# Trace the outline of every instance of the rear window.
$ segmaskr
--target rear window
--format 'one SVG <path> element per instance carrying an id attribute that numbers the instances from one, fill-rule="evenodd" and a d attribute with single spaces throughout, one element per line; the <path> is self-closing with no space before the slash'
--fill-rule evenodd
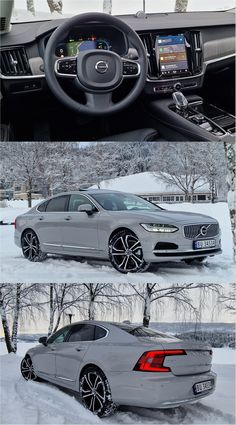
<path id="1" fill-rule="evenodd" d="M 169 338 L 175 338 L 160 332 L 153 329 L 147 328 L 143 326 L 139 326 L 124 324 L 114 323 L 112 324 L 118 327 L 122 330 L 132 335 L 137 337 L 164 338 L 168 337 Z"/>
<path id="2" fill-rule="evenodd" d="M 51 199 L 48 203 L 46 207 L 46 212 L 62 212 L 66 210 L 67 203 L 68 199 L 68 196 L 61 196 L 59 197 L 58 197 Z"/>

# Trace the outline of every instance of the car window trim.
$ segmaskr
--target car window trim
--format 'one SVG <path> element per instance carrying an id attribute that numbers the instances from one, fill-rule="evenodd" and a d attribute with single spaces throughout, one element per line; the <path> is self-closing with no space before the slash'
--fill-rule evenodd
<path id="1" fill-rule="evenodd" d="M 69 339 L 71 335 L 72 328 L 75 326 L 78 326 L 78 324 L 71 325 L 71 329 L 70 329 L 64 342 L 71 343 L 82 343 L 87 342 L 85 343 L 99 341 L 106 338 L 109 334 L 109 330 L 103 326 L 101 325 L 85 323 L 81 323 L 81 326 L 86 325 L 94 326 L 96 329 L 96 326 L 101 328 L 105 330 L 106 331 L 106 335 L 104 337 L 96 339 L 91 340 L 75 341 L 69 341 Z M 95 328 L 94 330 L 94 339 L 95 337 Z"/>

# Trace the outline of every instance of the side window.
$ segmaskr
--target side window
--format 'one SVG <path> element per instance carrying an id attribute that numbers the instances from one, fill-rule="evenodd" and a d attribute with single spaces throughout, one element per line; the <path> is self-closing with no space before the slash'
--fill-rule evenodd
<path id="1" fill-rule="evenodd" d="M 68 210 L 71 212 L 76 212 L 78 211 L 78 207 L 85 204 L 89 204 L 94 208 L 92 209 L 97 210 L 93 203 L 86 197 L 82 195 L 78 194 L 75 194 L 70 196 L 69 206 Z"/>
<path id="2" fill-rule="evenodd" d="M 88 325 L 84 324 L 86 325 L 75 325 L 72 329 L 70 335 L 68 339 L 68 342 L 85 341 L 94 341 L 95 327 L 94 325 Z"/>
<path id="3" fill-rule="evenodd" d="M 66 210 L 66 206 L 68 198 L 68 194 L 67 196 L 65 195 L 66 196 L 61 196 L 51 199 L 48 203 L 46 207 L 46 212 L 62 212 Z"/>
<path id="4" fill-rule="evenodd" d="M 38 207 L 37 206 L 38 211 L 43 212 L 47 211 L 46 210 L 46 206 L 47 208 L 48 201 L 43 203 Z"/>
<path id="5" fill-rule="evenodd" d="M 103 338 L 107 335 L 107 331 L 103 328 L 102 328 L 99 326 L 95 326 L 95 335 L 94 339 L 97 340 Z"/>
<path id="6" fill-rule="evenodd" d="M 69 329 L 68 327 L 63 329 L 62 329 L 58 331 L 54 334 L 48 339 L 48 344 L 55 343 L 61 343 L 65 341 L 67 335 L 69 330 Z"/>

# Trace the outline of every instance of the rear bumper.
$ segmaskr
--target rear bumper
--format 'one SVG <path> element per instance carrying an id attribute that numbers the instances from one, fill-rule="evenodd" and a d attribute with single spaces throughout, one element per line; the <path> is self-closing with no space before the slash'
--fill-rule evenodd
<path id="1" fill-rule="evenodd" d="M 139 406 L 139 407 L 164 409 L 183 405 L 195 402 L 213 393 L 215 389 L 216 381 L 216 374 L 210 371 L 210 372 L 188 376 L 176 376 L 171 373 L 162 374 L 139 372 L 133 371 L 129 373 L 112 374 L 109 378 L 112 394 L 113 401 L 120 405 Z M 209 380 L 213 380 L 214 384 L 211 390 L 195 395 L 193 389 L 194 384 Z"/>

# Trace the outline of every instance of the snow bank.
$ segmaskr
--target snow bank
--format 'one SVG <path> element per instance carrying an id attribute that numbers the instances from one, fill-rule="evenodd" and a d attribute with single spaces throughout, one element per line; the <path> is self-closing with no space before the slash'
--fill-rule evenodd
<path id="1" fill-rule="evenodd" d="M 234 410 L 235 412 L 235 382 L 234 374 L 235 370 L 233 365 L 216 365 L 213 369 L 218 374 L 216 392 L 200 402 L 174 409 L 168 409 L 164 410 L 124 407 L 119 409 L 114 416 L 107 418 L 101 420 L 84 409 L 82 405 L 65 391 L 59 389 L 51 384 L 34 382 L 27 382 L 21 377 L 19 368 L 20 366 L 21 357 L 12 354 L 0 356 L 1 376 L 1 385 L 0 390 L 1 394 L 0 403 L 1 410 L 0 419 L 1 424 L 78 424 L 132 424 L 231 424 L 235 424 Z"/>

